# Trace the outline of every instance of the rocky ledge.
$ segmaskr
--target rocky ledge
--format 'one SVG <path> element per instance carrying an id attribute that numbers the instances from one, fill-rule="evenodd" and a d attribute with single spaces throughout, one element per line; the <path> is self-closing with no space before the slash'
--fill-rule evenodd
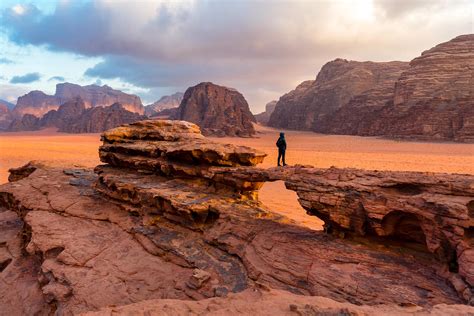
<path id="1" fill-rule="evenodd" d="M 257 311 L 262 303 L 280 314 L 311 315 L 318 312 L 362 315 L 373 313 L 398 314 L 447 314 L 474 313 L 474 308 L 462 304 L 472 303 L 472 278 L 473 176 L 363 171 L 346 169 L 320 169 L 304 167 L 262 169 L 254 167 L 266 156 L 252 148 L 217 144 L 204 138 L 196 125 L 187 122 L 167 121 L 143 121 L 104 132 L 100 155 L 104 164 L 94 169 L 67 169 L 35 163 L 11 171 L 10 183 L 0 186 L 0 307 L 7 314 L 69 315 L 96 311 L 100 314 L 195 313 Z M 285 180 L 287 188 L 296 191 L 304 208 L 325 221 L 326 231 L 314 231 L 297 225 L 292 220 L 266 209 L 258 200 L 258 190 L 265 181 Z"/>

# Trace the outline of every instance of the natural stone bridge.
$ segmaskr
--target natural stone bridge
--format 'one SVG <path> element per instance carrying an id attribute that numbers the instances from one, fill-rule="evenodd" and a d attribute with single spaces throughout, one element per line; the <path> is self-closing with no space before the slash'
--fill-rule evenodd
<path id="1" fill-rule="evenodd" d="M 358 304 L 392 303 L 431 306 L 441 303 L 472 302 L 472 288 L 474 281 L 474 176 L 404 172 L 370 171 L 350 169 L 321 169 L 304 166 L 263 169 L 255 167 L 266 155 L 251 148 L 213 143 L 202 136 L 197 126 L 188 122 L 165 121 L 143 121 L 104 132 L 99 154 L 103 164 L 93 170 L 56 168 L 34 163 L 11 171 L 11 183 L 0 186 L 0 211 L 25 223 L 10 228 L 22 231 L 22 242 L 0 236 L 0 242 L 17 251 L 0 263 L 3 271 L 9 271 L 10 284 L 29 285 L 38 283 L 46 302 L 32 293 L 28 313 L 47 308 L 72 314 L 113 304 L 123 304 L 154 298 L 203 299 L 262 285 L 304 295 L 318 295 Z M 288 189 L 296 191 L 299 201 L 309 214 L 324 220 L 327 234 L 298 226 L 289 219 L 265 209 L 258 200 L 258 190 L 265 181 L 283 180 Z M 39 271 L 39 278 L 26 277 L 19 272 L 26 265 Z M 17 300 L 10 288 L 0 287 L 4 300 Z M 89 289 L 100 279 L 92 296 Z"/>
<path id="2" fill-rule="evenodd" d="M 440 261 L 446 263 L 450 272 L 458 272 L 468 286 L 460 286 L 459 290 L 465 298 L 471 297 L 469 286 L 474 286 L 474 195 L 474 175 L 432 174 L 417 172 L 368 171 L 352 169 L 321 169 L 303 166 L 263 169 L 250 167 L 262 162 L 266 154 L 247 147 L 217 144 L 203 138 L 197 127 L 185 122 L 178 123 L 169 121 L 153 122 L 148 121 L 114 129 L 103 134 L 104 145 L 100 149 L 100 159 L 110 165 L 96 167 L 101 183 L 102 192 L 120 199 L 116 186 L 120 183 L 131 184 L 120 176 L 114 177 L 113 167 L 124 167 L 153 173 L 168 177 L 180 177 L 192 179 L 217 192 L 227 193 L 232 192 L 235 197 L 258 200 L 258 189 L 267 181 L 283 180 L 288 189 L 296 191 L 300 203 L 309 214 L 317 216 L 324 221 L 326 230 L 358 236 L 388 237 L 412 246 L 416 244 L 422 245 Z M 171 210 L 170 218 L 180 221 L 186 220 L 193 225 L 212 222 L 219 214 L 217 210 L 203 202 L 195 205 L 197 209 L 187 208 L 188 216 L 175 218 L 176 210 Z M 139 201 L 140 206 L 149 203 L 149 207 L 156 207 L 154 198 L 162 193 L 149 192 L 156 189 L 145 186 L 143 193 L 149 201 Z M 132 201 L 139 196 L 128 196 L 125 200 Z M 141 190 L 134 188 L 132 195 Z M 144 175 L 141 180 L 147 181 Z"/>

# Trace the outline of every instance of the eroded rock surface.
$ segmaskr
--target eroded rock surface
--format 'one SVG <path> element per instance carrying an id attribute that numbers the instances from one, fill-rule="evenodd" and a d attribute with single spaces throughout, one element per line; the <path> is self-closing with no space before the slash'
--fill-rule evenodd
<path id="1" fill-rule="evenodd" d="M 467 306 L 434 306 L 438 304 L 459 304 L 468 302 L 470 290 L 468 264 L 458 256 L 459 273 L 447 271 L 448 262 L 432 254 L 439 239 L 441 250 L 444 246 L 440 233 L 447 235 L 443 242 L 460 247 L 461 232 L 472 219 L 472 202 L 466 202 L 473 176 L 446 176 L 443 181 L 435 175 L 366 172 L 358 170 L 318 169 L 305 167 L 261 169 L 255 167 L 265 155 L 247 147 L 215 144 L 202 136 L 196 124 L 173 121 L 143 121 L 104 132 L 100 155 L 105 165 L 97 166 L 95 170 L 58 168 L 35 163 L 12 171 L 16 180 L 0 187 L 0 224 L 9 226 L 10 234 L 0 236 L 17 252 L 15 256 L 0 249 L 0 277 L 18 281 L 0 283 L 0 305 L 13 313 L 28 307 L 27 312 L 66 315 L 102 310 L 100 313 L 157 312 L 170 302 L 173 315 L 214 307 L 217 312 L 229 301 L 229 312 L 233 314 L 245 300 L 252 302 L 242 310 L 248 311 L 274 300 L 277 313 L 302 314 L 318 311 L 333 312 L 324 300 L 339 311 L 343 308 L 359 312 L 377 310 L 394 312 L 473 311 Z M 311 213 L 322 217 L 335 235 L 298 226 L 290 219 L 265 209 L 258 201 L 258 189 L 264 181 L 284 180 L 288 188 L 297 192 L 304 207 Z M 383 220 L 392 208 L 417 215 L 421 224 L 426 218 L 434 218 L 435 226 L 421 229 L 430 244 L 426 247 L 409 247 L 406 238 L 407 233 L 416 244 L 422 236 L 413 230 L 413 217 Z M 9 305 L 13 293 L 30 293 L 22 299 L 23 306 Z M 421 186 L 417 188 L 397 184 L 403 180 Z M 350 304 L 363 305 L 389 304 L 379 307 L 357 307 Z M 472 245 L 463 247 L 463 255 L 468 255 Z M 465 229 L 462 239 L 471 236 Z M 410 310 L 395 306 L 413 306 Z"/>

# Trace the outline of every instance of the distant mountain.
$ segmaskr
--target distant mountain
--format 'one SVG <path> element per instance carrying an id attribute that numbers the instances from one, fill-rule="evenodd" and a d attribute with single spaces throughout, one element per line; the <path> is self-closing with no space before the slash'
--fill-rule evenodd
<path id="1" fill-rule="evenodd" d="M 255 131 L 252 123 L 256 121 L 249 109 L 249 106 L 243 95 L 236 90 L 214 84 L 210 82 L 204 82 L 192 87 L 188 88 L 179 107 L 175 118 L 181 120 L 190 121 L 200 126 L 204 135 L 227 136 L 235 136 L 246 137 L 254 135 Z"/>
<path id="2" fill-rule="evenodd" d="M 14 105 L 6 101 L 2 100 L 0 100 L 0 130 L 5 130 L 8 126 L 12 119 L 11 116 L 11 106 L 15 106 Z"/>
<path id="3" fill-rule="evenodd" d="M 144 109 L 139 97 L 135 95 L 127 94 L 121 91 L 113 89 L 107 85 L 101 86 L 94 85 L 82 86 L 70 83 L 62 83 L 56 85 L 56 90 L 55 95 L 51 96 L 46 94 L 41 91 L 32 91 L 21 97 L 19 97 L 16 105 L 12 112 L 13 117 L 20 118 L 25 114 L 31 114 L 39 118 L 50 111 L 58 109 L 60 105 L 65 103 L 79 96 L 84 102 L 86 108 L 101 106 L 109 106 L 115 103 L 120 103 L 126 110 L 140 114 L 144 114 Z"/>
<path id="4" fill-rule="evenodd" d="M 12 110 L 15 106 L 16 105 L 12 103 L 2 99 L 0 99 L 0 107 L 6 106 L 4 107 L 6 107 L 10 110 Z"/>
<path id="5" fill-rule="evenodd" d="M 159 100 L 152 104 L 145 106 L 145 114 L 148 116 L 153 116 L 162 111 L 166 109 L 176 108 L 179 107 L 184 95 L 185 94 L 181 92 L 177 92 L 173 94 L 168 96 L 164 96 L 159 99 Z"/>
<path id="6" fill-rule="evenodd" d="M 266 104 L 264 112 L 254 115 L 257 121 L 258 122 L 264 125 L 266 125 L 268 122 L 270 118 L 270 117 L 274 110 L 278 101 L 274 100 Z"/>
<path id="7" fill-rule="evenodd" d="M 30 131 L 37 130 L 48 127 L 57 127 L 59 132 L 76 133 L 87 133 L 102 132 L 108 129 L 124 124 L 126 124 L 145 119 L 145 116 L 126 110 L 122 105 L 118 103 L 105 107 L 99 106 L 86 108 L 86 103 L 80 98 L 74 98 L 63 104 L 56 110 L 52 110 L 45 114 L 43 117 L 39 118 L 31 114 L 26 114 L 19 118 L 14 119 L 9 126 L 8 131 Z"/>

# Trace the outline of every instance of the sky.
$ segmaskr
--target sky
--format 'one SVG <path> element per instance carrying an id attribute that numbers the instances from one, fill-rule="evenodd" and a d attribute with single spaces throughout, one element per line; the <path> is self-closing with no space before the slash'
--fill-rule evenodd
<path id="1" fill-rule="evenodd" d="M 139 95 L 145 105 L 151 103 L 163 96 L 182 90 L 206 80 L 236 89 L 244 95 L 254 113 L 263 111 L 266 103 L 292 90 L 302 81 L 315 78 L 319 70 L 326 62 L 339 58 L 362 61 L 408 61 L 418 56 L 425 50 L 462 34 L 474 33 L 474 0 L 341 0 L 329 1 L 307 0 L 181 0 L 177 1 L 149 0 L 102 0 L 92 1 L 70 0 L 48 0 L 26 1 L 0 0 L 0 98 L 15 103 L 17 98 L 32 90 L 41 90 L 49 94 L 54 94 L 56 84 L 64 81 L 85 85 L 90 84 L 107 85 L 125 92 Z"/>

